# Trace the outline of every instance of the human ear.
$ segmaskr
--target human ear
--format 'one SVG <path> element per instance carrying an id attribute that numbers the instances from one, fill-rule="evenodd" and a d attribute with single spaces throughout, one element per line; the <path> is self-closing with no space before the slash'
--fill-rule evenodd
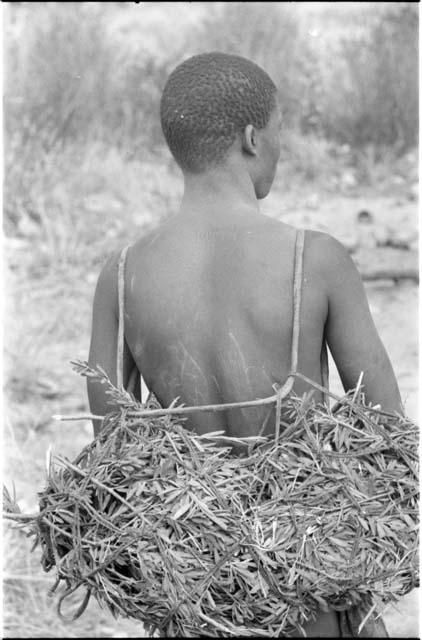
<path id="1" fill-rule="evenodd" d="M 247 154 L 257 156 L 257 147 L 256 132 L 255 128 L 252 124 L 248 124 L 245 128 L 243 133 L 242 144 L 242 148 Z"/>

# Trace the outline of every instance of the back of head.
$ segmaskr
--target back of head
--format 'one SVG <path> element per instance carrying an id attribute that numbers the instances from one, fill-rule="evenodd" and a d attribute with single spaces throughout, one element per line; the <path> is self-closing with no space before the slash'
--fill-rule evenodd
<path id="1" fill-rule="evenodd" d="M 266 126 L 276 103 L 276 87 L 266 72 L 253 62 L 242 57 L 218 52 L 212 52 L 194 56 L 183 62 L 171 73 L 163 92 L 160 111 L 162 128 L 168 145 L 176 161 L 183 171 L 194 173 L 199 173 L 210 167 L 217 165 L 223 160 L 238 134 L 242 134 L 247 125 L 251 124 L 260 129 Z"/>

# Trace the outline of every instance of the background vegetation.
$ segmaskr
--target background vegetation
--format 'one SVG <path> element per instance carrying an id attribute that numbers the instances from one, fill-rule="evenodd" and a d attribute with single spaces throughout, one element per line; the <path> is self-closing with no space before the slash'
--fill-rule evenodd
<path id="1" fill-rule="evenodd" d="M 159 96 L 171 69 L 189 55 L 215 49 L 242 54 L 255 60 L 271 74 L 279 87 L 285 120 L 282 156 L 273 195 L 262 205 L 270 215 L 306 210 L 315 222 L 325 203 L 331 202 L 335 231 L 343 226 L 337 214 L 348 198 L 356 209 L 357 197 L 378 205 L 385 219 L 395 201 L 414 208 L 417 195 L 418 89 L 418 5 L 413 3 L 98 3 L 16 3 L 4 4 L 4 183 L 5 359 L 4 469 L 6 485 L 15 482 L 18 501 L 24 511 L 36 511 L 36 491 L 44 481 L 44 460 L 48 445 L 71 458 L 93 437 L 90 424 L 56 424 L 50 417 L 55 413 L 74 413 L 86 409 L 85 384 L 70 372 L 69 360 L 87 356 L 92 298 L 97 275 L 106 255 L 176 210 L 182 187 L 180 175 L 164 144 L 158 117 Z M 139 626 L 129 621 L 115 621 L 93 603 L 76 625 L 60 622 L 46 593 L 53 580 L 42 573 L 37 552 L 31 555 L 24 535 L 5 528 L 4 632 L 6 637 L 119 637 L 140 635 Z M 402 319 L 403 304 L 416 311 L 416 287 L 406 286 L 368 291 L 375 318 L 397 369 L 400 383 L 415 403 L 417 354 L 416 325 L 410 312 Z M 417 635 L 412 600 L 393 630 L 395 635 Z M 396 341 L 397 326 L 403 327 L 403 337 Z"/>

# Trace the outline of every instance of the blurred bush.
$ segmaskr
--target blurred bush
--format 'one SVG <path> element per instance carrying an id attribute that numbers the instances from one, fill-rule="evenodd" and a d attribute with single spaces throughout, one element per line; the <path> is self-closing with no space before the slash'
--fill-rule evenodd
<path id="1" fill-rule="evenodd" d="M 5 126 L 8 135 L 18 131 L 23 144 L 29 139 L 47 150 L 70 139 L 82 141 L 100 139 L 132 153 L 140 146 L 145 144 L 150 148 L 162 140 L 158 112 L 160 94 L 168 73 L 167 66 L 150 56 L 129 56 L 128 51 L 111 42 L 108 32 L 111 12 L 117 3 L 106 4 L 97 2 L 77 3 L 54 3 L 19 3 L 9 6 L 9 20 L 18 24 L 18 37 L 9 34 L 6 39 Z"/>
<path id="2" fill-rule="evenodd" d="M 323 129 L 327 136 L 358 149 L 370 144 L 375 148 L 377 159 L 381 161 L 386 147 L 391 145 L 398 154 L 417 144 L 418 122 L 418 4 L 393 2 L 374 13 L 375 17 L 366 32 L 343 39 L 323 96 L 320 109 Z"/>

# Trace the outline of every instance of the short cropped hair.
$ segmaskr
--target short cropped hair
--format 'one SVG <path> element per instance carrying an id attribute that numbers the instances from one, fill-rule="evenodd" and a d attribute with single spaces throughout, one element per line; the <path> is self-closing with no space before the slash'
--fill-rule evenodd
<path id="1" fill-rule="evenodd" d="M 198 173 L 221 162 L 238 135 L 242 133 L 247 125 L 251 124 L 260 129 L 266 126 L 276 103 L 276 86 L 266 72 L 254 62 L 239 56 L 216 52 L 211 52 L 191 57 L 176 67 L 169 77 L 161 98 L 160 112 L 162 129 L 169 148 L 180 167 L 187 172 Z"/>

